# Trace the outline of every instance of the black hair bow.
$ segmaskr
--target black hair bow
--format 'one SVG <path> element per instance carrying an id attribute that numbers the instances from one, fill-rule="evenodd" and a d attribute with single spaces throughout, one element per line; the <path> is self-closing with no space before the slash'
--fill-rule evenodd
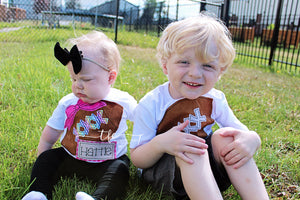
<path id="1" fill-rule="evenodd" d="M 64 65 L 67 65 L 69 61 L 71 61 L 73 66 L 74 73 L 77 74 L 81 71 L 82 65 L 82 61 L 83 55 L 82 57 L 82 52 L 78 50 L 77 45 L 74 45 L 69 52 L 66 48 L 62 49 L 58 41 L 55 45 L 54 50 L 54 54 L 57 59 Z"/>
<path id="2" fill-rule="evenodd" d="M 107 71 L 109 72 L 110 70 L 109 68 L 89 58 L 85 57 L 83 57 L 82 52 L 83 51 L 79 51 L 77 45 L 74 45 L 69 52 L 66 48 L 62 49 L 59 43 L 60 42 L 57 42 L 54 48 L 54 54 L 57 59 L 64 65 L 67 65 L 69 61 L 71 61 L 73 66 L 73 70 L 75 74 L 77 74 L 81 71 L 82 67 L 82 60 L 86 60 L 95 64 Z"/>

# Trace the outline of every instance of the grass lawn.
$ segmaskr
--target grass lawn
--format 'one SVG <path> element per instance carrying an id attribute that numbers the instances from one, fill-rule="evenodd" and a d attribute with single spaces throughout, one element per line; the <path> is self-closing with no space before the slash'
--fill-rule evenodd
<path id="1" fill-rule="evenodd" d="M 71 84 L 67 70 L 53 57 L 53 47 L 56 40 L 63 42 L 69 35 L 58 35 L 36 38 L 26 34 L 26 42 L 22 42 L 21 36 L 15 33 L 17 38 L 14 42 L 7 40 L 5 34 L 0 34 L 0 116 L 0 200 L 20 199 L 26 193 L 29 186 L 31 168 L 36 158 L 36 150 L 41 132 L 60 99 L 65 95 L 71 92 Z M 299 143 L 300 139 L 300 77 L 274 73 L 259 67 L 249 67 L 238 59 L 217 84 L 216 88 L 221 90 L 226 94 L 229 104 L 238 118 L 251 129 L 258 132 L 262 140 L 262 145 L 255 157 L 258 166 L 264 179 L 265 184 L 271 198 L 276 199 L 300 199 L 300 147 Z M 148 92 L 160 84 L 164 83 L 167 79 L 161 70 L 155 57 L 155 46 L 158 38 L 151 39 L 146 36 L 120 35 L 120 42 L 119 47 L 123 59 L 121 70 L 114 87 L 129 92 L 138 100 Z M 79 181 L 75 176 L 73 179 L 63 180 L 57 185 L 54 195 L 54 200 L 73 199 L 76 192 L 80 190 L 91 192 L 95 186 L 87 181 Z M 136 173 L 136 168 L 132 166 L 130 184 L 127 197 L 128 200 L 143 199 L 155 200 L 160 199 L 172 199 L 152 191 L 149 187 L 142 185 Z M 232 187 L 223 194 L 225 199 L 240 199 Z M 132 130 L 132 123 L 128 122 L 129 128 L 127 135 L 129 141 Z M 129 40 L 125 39 L 134 37 L 138 38 Z M 142 44 L 137 41 L 142 40 Z"/>

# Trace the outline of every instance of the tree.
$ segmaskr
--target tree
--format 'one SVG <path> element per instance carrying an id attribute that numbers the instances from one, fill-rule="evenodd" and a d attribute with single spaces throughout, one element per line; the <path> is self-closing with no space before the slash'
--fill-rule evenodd
<path id="1" fill-rule="evenodd" d="M 66 3 L 66 9 L 79 9 L 81 6 L 79 0 L 68 0 Z"/>
<path id="2" fill-rule="evenodd" d="M 156 0 L 146 0 L 145 5 L 144 11 L 142 15 L 140 20 L 142 25 L 143 24 L 146 25 L 146 30 L 148 27 L 148 25 L 152 24 L 154 15 L 156 8 Z"/>

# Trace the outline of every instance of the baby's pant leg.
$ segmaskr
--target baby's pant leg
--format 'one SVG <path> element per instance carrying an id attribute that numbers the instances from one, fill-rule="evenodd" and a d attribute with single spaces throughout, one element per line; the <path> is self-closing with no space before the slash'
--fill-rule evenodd
<path id="1" fill-rule="evenodd" d="M 99 179 L 97 182 L 97 188 L 93 195 L 92 196 L 96 199 L 106 198 L 112 200 L 118 198 L 122 199 L 126 193 L 126 189 L 128 184 L 129 178 L 129 164 L 130 162 L 126 154 L 118 159 L 114 160 L 105 161 L 105 162 L 100 164 L 102 164 L 102 172 L 101 173 L 99 169 L 99 173 L 103 174 Z"/>
<path id="2" fill-rule="evenodd" d="M 56 149 L 51 149 L 46 151 L 39 155 L 33 167 L 31 175 L 31 181 L 32 185 L 31 185 L 29 190 L 32 191 L 37 191 L 41 192 L 46 195 L 48 199 L 52 199 L 52 191 L 57 180 L 54 178 L 57 172 L 57 170 L 60 165 L 65 158 L 65 156 L 68 156 L 64 149 L 62 148 L 58 148 Z"/>

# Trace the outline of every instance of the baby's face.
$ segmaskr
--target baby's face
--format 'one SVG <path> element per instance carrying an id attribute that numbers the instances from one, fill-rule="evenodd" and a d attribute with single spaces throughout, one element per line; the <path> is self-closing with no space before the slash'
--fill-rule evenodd
<path id="1" fill-rule="evenodd" d="M 76 75 L 73 70 L 72 64 L 70 61 L 67 66 L 72 80 L 72 91 L 76 96 L 82 100 L 87 103 L 94 103 L 101 100 L 105 98 L 109 92 L 111 85 L 115 80 L 116 72 L 112 70 L 108 72 L 99 66 L 93 63 L 83 59 L 81 71 Z M 101 62 L 102 61 L 91 54 L 90 55 L 86 54 L 86 58 L 87 57 L 105 66 L 105 63 Z"/>
<path id="2" fill-rule="evenodd" d="M 210 90 L 212 89 L 222 73 L 222 69 L 218 65 L 218 60 L 212 62 L 206 63 L 199 61 L 196 57 L 194 48 L 189 48 L 179 55 L 175 53 L 169 57 L 164 65 L 163 63 L 163 72 L 167 75 L 170 82 L 169 89 L 170 95 L 175 99 L 182 98 L 195 99 L 202 95 L 206 94 Z"/>

